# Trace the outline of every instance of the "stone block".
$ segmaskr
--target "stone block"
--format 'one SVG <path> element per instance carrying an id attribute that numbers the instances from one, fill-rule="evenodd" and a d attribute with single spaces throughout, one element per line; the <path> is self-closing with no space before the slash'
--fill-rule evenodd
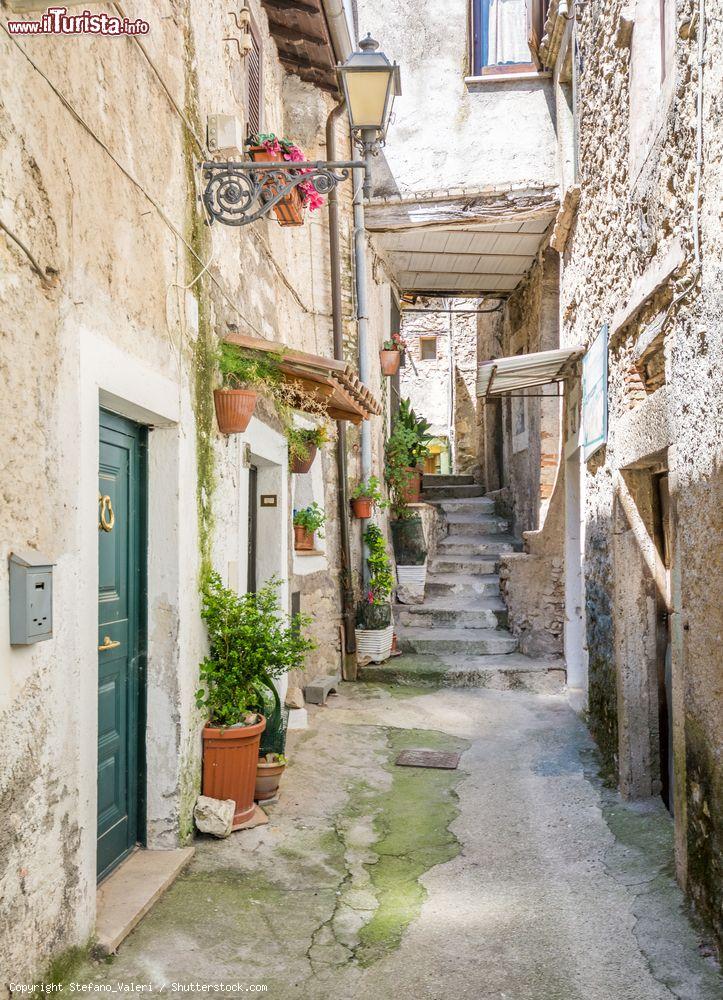
<path id="1" fill-rule="evenodd" d="M 194 809 L 194 821 L 199 831 L 220 838 L 228 837 L 232 830 L 233 819 L 236 805 L 233 799 L 221 800 L 205 796 L 199 796 Z"/>
<path id="2" fill-rule="evenodd" d="M 324 705 L 329 694 L 338 691 L 341 680 L 341 676 L 339 673 L 316 678 L 305 687 L 304 692 L 305 698 L 307 703 L 318 705 Z"/>

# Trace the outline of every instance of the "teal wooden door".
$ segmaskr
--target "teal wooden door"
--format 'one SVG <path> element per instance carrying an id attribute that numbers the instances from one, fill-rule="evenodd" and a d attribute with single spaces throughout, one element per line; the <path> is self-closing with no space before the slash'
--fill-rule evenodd
<path id="1" fill-rule="evenodd" d="M 116 415 L 101 411 L 98 495 L 99 594 L 98 599 L 98 824 L 97 869 L 99 880 L 109 873 L 140 841 L 145 823 L 143 814 L 145 699 L 145 636 L 144 619 L 146 547 L 145 516 L 145 429 Z"/>

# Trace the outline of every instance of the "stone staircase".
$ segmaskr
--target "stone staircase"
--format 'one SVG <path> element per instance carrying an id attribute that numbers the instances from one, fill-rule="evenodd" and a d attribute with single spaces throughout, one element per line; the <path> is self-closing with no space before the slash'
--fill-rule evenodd
<path id="1" fill-rule="evenodd" d="M 518 641 L 507 629 L 507 612 L 499 590 L 499 554 L 516 550 L 520 545 L 509 532 L 509 524 L 495 514 L 494 503 L 469 476 L 424 476 L 422 499 L 439 507 L 447 531 L 428 566 L 424 603 L 417 605 L 396 604 L 394 612 L 398 645 L 404 655 L 380 665 L 370 664 L 359 669 L 361 680 L 426 685 L 490 687 L 498 689 L 520 688 L 540 692 L 559 691 L 565 679 L 564 662 L 532 659 L 517 652 Z"/>

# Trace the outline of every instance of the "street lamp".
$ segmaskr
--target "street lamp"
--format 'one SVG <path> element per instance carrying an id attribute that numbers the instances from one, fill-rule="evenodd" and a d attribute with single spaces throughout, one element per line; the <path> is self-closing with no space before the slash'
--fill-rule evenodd
<path id="1" fill-rule="evenodd" d="M 401 78 L 398 64 L 390 62 L 383 52 L 378 51 L 379 43 L 368 34 L 359 44 L 359 49 L 351 54 L 345 63 L 336 68 L 345 99 L 353 136 L 366 161 L 365 194 L 369 197 L 371 180 L 370 173 L 370 157 L 378 153 L 379 146 L 384 143 L 395 97 L 401 95 Z"/>
<path id="2" fill-rule="evenodd" d="M 327 194 L 341 182 L 349 178 L 353 169 L 364 169 L 364 196 L 369 197 L 371 190 L 371 158 L 385 141 L 394 99 L 401 94 L 399 65 L 390 62 L 383 52 L 378 52 L 379 44 L 369 34 L 359 44 L 359 50 L 352 53 L 345 63 L 336 68 L 345 99 L 354 141 L 363 154 L 365 160 L 292 162 L 208 161 L 198 164 L 206 183 L 202 197 L 208 221 L 236 227 L 245 226 L 265 216 L 299 184 L 310 182 L 318 193 Z"/>

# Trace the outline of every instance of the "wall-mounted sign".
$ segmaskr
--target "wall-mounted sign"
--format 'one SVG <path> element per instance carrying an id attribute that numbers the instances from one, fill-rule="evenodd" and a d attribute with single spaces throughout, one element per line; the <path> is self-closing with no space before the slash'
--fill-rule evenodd
<path id="1" fill-rule="evenodd" d="M 585 462 L 603 445 L 607 442 L 608 424 L 607 371 L 609 328 L 605 323 L 583 358 L 583 436 L 584 456 Z"/>
<path id="2" fill-rule="evenodd" d="M 277 495 L 273 494 L 260 494 L 260 507 L 277 507 L 278 503 Z"/>

